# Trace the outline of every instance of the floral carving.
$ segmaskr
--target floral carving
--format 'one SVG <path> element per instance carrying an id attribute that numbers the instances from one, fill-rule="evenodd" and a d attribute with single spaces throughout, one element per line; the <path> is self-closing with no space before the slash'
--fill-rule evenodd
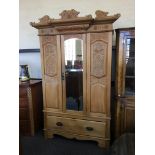
<path id="1" fill-rule="evenodd" d="M 44 49 L 45 55 L 45 74 L 50 75 L 48 76 L 52 76 L 56 75 L 57 61 L 56 50 L 56 46 L 52 44 L 47 44 Z"/>
<path id="2" fill-rule="evenodd" d="M 46 24 L 50 23 L 50 19 L 51 20 L 49 16 L 47 15 L 43 16 L 43 17 L 39 19 L 40 23 L 48 23 Z"/>
<path id="3" fill-rule="evenodd" d="M 78 22 L 78 25 L 87 24 L 92 25 L 94 23 L 112 23 L 120 17 L 120 14 L 116 14 L 111 16 L 108 16 L 108 12 L 103 11 L 99 10 L 98 10 L 95 12 L 96 16 L 95 21 L 92 17 L 92 15 L 87 15 L 83 17 L 80 17 L 78 16 L 80 12 L 77 11 L 73 9 L 69 10 L 65 10 L 60 13 L 61 18 L 59 19 L 50 18 L 48 15 L 46 15 L 41 18 L 40 18 L 38 23 L 32 22 L 30 22 L 30 25 L 38 29 L 41 29 L 47 26 L 49 27 L 50 25 L 50 28 L 62 26 L 63 21 L 64 22 L 65 26 L 75 25 L 72 23 L 74 23 L 77 25 Z"/>
<path id="4" fill-rule="evenodd" d="M 93 43 L 91 47 L 92 58 L 91 59 L 91 75 L 96 76 L 94 77 L 100 78 L 104 76 L 105 72 L 105 57 L 106 47 L 103 42 L 99 41 L 97 41 Z"/>
<path id="5" fill-rule="evenodd" d="M 41 18 L 39 18 L 39 22 L 38 23 L 32 22 L 29 23 L 33 26 L 38 25 L 46 25 L 50 24 L 52 19 L 47 15 L 46 15 Z"/>
<path id="6" fill-rule="evenodd" d="M 96 18 L 100 18 L 104 17 L 108 15 L 108 12 L 100 11 L 102 10 L 98 10 L 94 13 L 96 14 Z"/>
<path id="7" fill-rule="evenodd" d="M 96 18 L 94 19 L 99 19 L 110 18 L 108 19 L 112 18 L 110 19 L 116 18 L 116 19 L 120 17 L 120 14 L 116 14 L 112 16 L 108 16 L 109 12 L 101 11 L 102 10 L 98 10 L 94 13 L 96 14 Z"/>
<path id="8" fill-rule="evenodd" d="M 73 9 L 71 10 L 65 10 L 61 13 L 59 14 L 61 17 L 61 19 L 70 19 L 77 18 L 79 13 L 81 13 Z"/>

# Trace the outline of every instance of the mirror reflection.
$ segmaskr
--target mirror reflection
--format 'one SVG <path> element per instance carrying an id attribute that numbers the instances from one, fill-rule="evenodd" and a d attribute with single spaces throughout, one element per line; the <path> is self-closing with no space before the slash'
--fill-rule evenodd
<path id="1" fill-rule="evenodd" d="M 65 52 L 65 72 L 66 90 L 66 106 L 67 110 L 75 110 L 79 111 L 83 110 L 83 41 L 79 39 L 75 38 L 71 38 L 73 39 L 69 39 L 64 42 Z"/>

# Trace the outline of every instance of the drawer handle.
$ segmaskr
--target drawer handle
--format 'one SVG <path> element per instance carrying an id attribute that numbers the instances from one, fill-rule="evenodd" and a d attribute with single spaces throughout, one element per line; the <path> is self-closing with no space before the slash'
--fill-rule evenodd
<path id="1" fill-rule="evenodd" d="M 64 125 L 60 122 L 57 122 L 56 125 L 58 126 L 62 126 Z"/>
<path id="2" fill-rule="evenodd" d="M 88 131 L 92 131 L 95 130 L 91 127 L 86 127 L 86 130 Z"/>

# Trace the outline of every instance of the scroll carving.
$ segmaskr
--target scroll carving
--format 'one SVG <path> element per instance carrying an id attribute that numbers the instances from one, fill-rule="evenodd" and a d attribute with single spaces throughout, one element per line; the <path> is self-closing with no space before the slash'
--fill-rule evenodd
<path id="1" fill-rule="evenodd" d="M 61 19 L 70 19 L 77 18 L 79 13 L 81 13 L 73 9 L 71 10 L 65 10 L 61 13 L 59 14 L 61 17 Z"/>
<path id="2" fill-rule="evenodd" d="M 106 50 L 104 45 L 103 43 L 105 42 L 100 41 L 96 41 L 96 42 L 92 44 L 91 49 L 92 56 L 90 57 L 92 57 L 91 60 L 91 75 L 92 75 L 99 78 L 103 77 L 105 74 L 105 50 Z"/>
<path id="3" fill-rule="evenodd" d="M 56 75 L 57 71 L 56 73 L 57 69 L 57 59 L 56 50 L 56 46 L 51 44 L 47 44 L 44 48 L 45 56 L 45 74 L 51 76 L 52 76 Z"/>
<path id="4" fill-rule="evenodd" d="M 100 20 L 105 19 L 107 18 L 112 20 L 112 19 L 116 18 L 116 19 L 120 17 L 120 14 L 116 14 L 111 16 L 108 16 L 109 12 L 101 11 L 102 10 L 98 10 L 95 12 L 96 16 L 95 19 L 102 19 Z"/>
<path id="5" fill-rule="evenodd" d="M 43 17 L 38 20 L 40 20 L 40 24 L 44 23 L 48 23 L 46 24 L 50 23 L 50 19 L 51 20 L 49 16 L 47 15 L 43 16 Z"/>
<path id="6" fill-rule="evenodd" d="M 51 18 L 47 15 L 46 15 L 41 18 L 40 18 L 38 23 L 32 22 L 30 22 L 30 25 L 39 29 L 42 28 L 46 27 L 47 29 L 47 26 L 51 28 L 61 26 L 67 26 L 74 25 L 89 24 L 89 26 L 90 26 L 95 23 L 95 24 L 99 22 L 103 23 L 107 23 L 111 24 L 112 23 L 120 17 L 120 14 L 116 14 L 111 16 L 108 16 L 108 12 L 103 11 L 99 10 L 95 11 L 96 15 L 95 21 L 92 17 L 92 15 L 87 15 L 83 17 L 78 17 L 78 16 L 80 12 L 77 11 L 73 9 L 69 10 L 65 10 L 60 13 L 61 19 L 57 19 Z"/>
<path id="7" fill-rule="evenodd" d="M 47 25 L 50 24 L 52 19 L 47 15 L 43 16 L 42 18 L 40 18 L 38 23 L 32 22 L 30 22 L 31 26 L 43 25 Z"/>
<path id="8" fill-rule="evenodd" d="M 96 14 L 96 18 L 100 18 L 104 17 L 108 15 L 108 12 L 100 11 L 102 10 L 98 10 L 94 13 Z"/>

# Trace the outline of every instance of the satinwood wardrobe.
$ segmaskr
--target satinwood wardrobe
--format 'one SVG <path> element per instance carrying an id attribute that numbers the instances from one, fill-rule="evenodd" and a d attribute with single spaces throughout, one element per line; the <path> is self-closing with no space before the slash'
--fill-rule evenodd
<path id="1" fill-rule="evenodd" d="M 53 134 L 58 134 L 70 138 L 75 138 L 85 140 L 92 140 L 97 141 L 100 147 L 108 147 L 110 140 L 110 121 L 111 117 L 110 112 L 110 99 L 111 77 L 111 64 L 112 42 L 113 23 L 120 17 L 120 14 L 110 15 L 106 12 L 99 10 L 95 12 L 96 16 L 94 19 L 91 14 L 84 17 L 78 17 L 79 12 L 73 9 L 71 10 L 65 10 L 60 14 L 61 18 L 59 19 L 54 19 L 46 15 L 39 19 L 39 23 L 31 22 L 30 25 L 38 29 L 38 33 L 40 40 L 41 57 L 42 67 L 42 76 L 43 88 L 44 106 L 43 110 L 44 114 L 44 129 L 45 137 L 49 138 L 53 137 Z"/>

